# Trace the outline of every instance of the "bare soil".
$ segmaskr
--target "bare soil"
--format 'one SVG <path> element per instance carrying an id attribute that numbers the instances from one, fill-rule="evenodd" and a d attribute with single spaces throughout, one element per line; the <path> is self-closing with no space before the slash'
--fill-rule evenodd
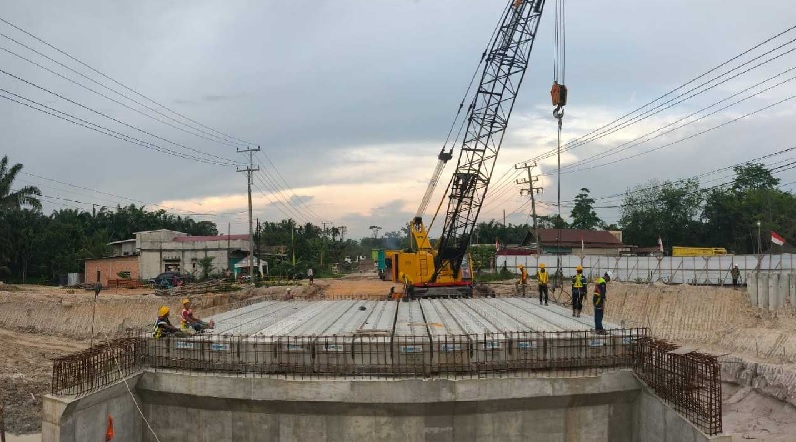
<path id="1" fill-rule="evenodd" d="M 736 355 L 746 359 L 796 369 L 796 315 L 791 307 L 772 312 L 751 307 L 744 292 L 727 288 L 626 284 L 610 282 L 605 316 L 608 321 L 630 327 L 646 326 L 657 337 L 718 354 Z M 34 286 L 0 286 L 0 368 L 0 398 L 5 404 L 6 430 L 16 434 L 40 432 L 41 397 L 50 389 L 51 359 L 88 347 L 93 306 L 93 292 Z M 755 440 L 780 441 L 791 440 L 796 431 L 796 407 L 757 390 L 726 383 L 724 390 L 724 433 L 733 435 L 733 440 Z M 255 297 L 274 299 L 336 299 L 346 297 L 384 299 L 396 283 L 380 281 L 373 273 L 361 273 L 334 279 L 316 279 L 313 286 L 304 285 L 267 287 L 228 293 L 191 296 L 199 316 L 207 316 L 226 310 L 236 302 Z M 178 310 L 180 298 L 154 296 L 149 289 L 112 289 L 101 294 L 96 305 L 95 336 L 101 339 L 132 329 L 147 328 L 152 322 L 158 307 L 164 304 Z M 514 282 L 490 283 L 487 288 L 498 296 L 515 296 Z M 550 297 L 568 306 L 568 294 L 559 290 Z M 535 296 L 535 287 L 530 285 L 528 295 Z M 591 307 L 586 302 L 585 312 L 591 314 Z"/>

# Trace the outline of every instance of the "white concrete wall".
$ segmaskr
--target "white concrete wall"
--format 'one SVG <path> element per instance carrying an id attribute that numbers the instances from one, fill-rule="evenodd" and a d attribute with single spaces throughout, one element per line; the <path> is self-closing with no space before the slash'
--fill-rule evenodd
<path id="1" fill-rule="evenodd" d="M 703 257 L 641 257 L 589 256 L 565 255 L 561 256 L 562 268 L 565 276 L 574 275 L 576 266 L 583 265 L 585 274 L 592 276 L 601 275 L 609 270 L 614 280 L 629 282 L 642 281 L 675 283 L 732 285 L 730 271 L 734 265 L 738 265 L 742 277 L 740 283 L 746 283 L 745 274 L 757 270 L 768 273 L 796 273 L 796 254 L 784 254 L 780 255 L 730 255 Z M 505 264 L 509 271 L 517 273 L 517 265 L 521 264 L 530 269 L 537 268 L 539 263 L 544 263 L 551 272 L 557 267 L 558 255 L 499 256 L 495 257 L 498 270 Z"/>
<path id="2" fill-rule="evenodd" d="M 749 272 L 747 275 L 747 293 L 751 304 L 760 308 L 775 310 L 781 308 L 796 308 L 796 273 L 791 273 Z"/>
<path id="3" fill-rule="evenodd" d="M 152 278 L 165 271 L 165 265 L 166 259 L 175 258 L 179 259 L 182 273 L 191 273 L 195 270 L 198 277 L 201 273 L 201 267 L 198 261 L 206 256 L 214 256 L 212 273 L 228 267 L 229 250 L 240 250 L 248 252 L 249 245 L 247 240 L 220 240 L 216 241 L 188 241 L 184 242 L 170 241 L 163 242 L 153 241 L 142 242 L 139 261 L 141 278 L 146 279 Z M 193 263 L 197 264 L 194 269 Z"/>

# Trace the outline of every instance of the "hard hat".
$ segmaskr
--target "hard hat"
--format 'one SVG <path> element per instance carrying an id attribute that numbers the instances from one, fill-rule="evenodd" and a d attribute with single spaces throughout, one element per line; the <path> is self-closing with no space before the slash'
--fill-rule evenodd
<path id="1" fill-rule="evenodd" d="M 583 267 L 579 265 L 576 268 L 577 271 L 582 271 L 583 269 Z"/>
<path id="2" fill-rule="evenodd" d="M 170 312 L 170 308 L 167 306 L 161 306 L 158 311 L 158 315 L 161 317 L 168 315 Z"/>
<path id="3" fill-rule="evenodd" d="M 545 268 L 545 264 L 544 263 L 540 263 L 542 264 L 539 264 L 539 268 Z"/>
<path id="4" fill-rule="evenodd" d="M 187 298 L 186 298 L 181 301 L 182 305 L 185 305 L 190 303 L 191 301 Z"/>

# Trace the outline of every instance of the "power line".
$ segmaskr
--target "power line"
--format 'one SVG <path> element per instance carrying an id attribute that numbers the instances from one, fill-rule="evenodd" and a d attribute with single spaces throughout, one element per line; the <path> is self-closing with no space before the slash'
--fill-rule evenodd
<path id="1" fill-rule="evenodd" d="M 712 112 L 673 129 L 661 133 L 651 138 L 643 140 L 642 139 L 715 106 L 789 72 L 793 71 L 796 67 L 792 67 L 780 73 L 732 95 L 716 102 L 674 122 L 667 124 L 606 151 L 594 155 L 581 161 L 577 164 L 573 164 L 564 167 L 566 174 L 612 164 L 665 148 L 708 132 L 716 128 L 739 121 L 743 118 L 768 109 L 763 108 L 713 128 L 671 143 L 634 155 L 628 156 L 618 160 L 605 163 L 598 165 L 582 166 L 582 163 L 594 159 L 599 159 L 612 155 L 612 152 L 621 152 L 660 137 L 697 122 L 749 99 L 759 95 L 795 79 L 796 77 L 789 78 Z M 507 193 L 510 188 L 507 184 L 497 186 L 495 198 L 499 198 Z M 767 107 L 772 107 L 794 98 L 790 97 Z M 552 176 L 551 172 L 540 174 L 544 176 Z"/>
<path id="2" fill-rule="evenodd" d="M 217 163 L 211 162 L 204 159 L 188 155 L 145 141 L 135 138 L 90 122 L 30 99 L 21 96 L 12 92 L 0 88 L 0 97 L 49 115 L 105 135 L 111 136 L 118 139 L 153 150 L 163 153 L 208 164 L 216 165 Z"/>
<path id="3" fill-rule="evenodd" d="M 572 170 L 571 172 L 583 171 L 614 164 L 618 162 L 630 159 L 675 145 L 720 128 L 736 122 L 748 117 L 764 111 L 783 103 L 796 98 L 796 95 L 792 95 L 775 103 L 745 114 L 710 128 L 704 130 L 683 138 L 645 151 L 616 160 L 596 165 L 587 166 Z M 713 113 L 706 115 L 708 116 L 713 114 Z"/>
<path id="4" fill-rule="evenodd" d="M 266 194 L 255 182 L 254 186 L 268 201 L 271 204 L 286 216 L 289 218 L 294 218 L 298 221 L 307 222 L 305 221 L 309 221 L 302 215 L 293 208 L 292 205 L 287 204 L 277 198 L 275 199 L 270 195 Z M 263 187 L 267 189 L 269 187 L 263 180 L 260 175 L 252 175 L 259 180 Z"/>
<path id="5" fill-rule="evenodd" d="M 105 199 L 104 201 L 110 202 L 121 205 L 122 200 L 140 204 L 143 206 L 155 207 L 176 212 L 181 212 L 187 216 L 214 216 L 235 215 L 245 213 L 245 211 L 222 212 L 212 211 L 203 213 L 184 209 L 179 209 L 175 207 L 143 201 L 136 199 L 91 188 L 38 175 L 23 171 L 19 172 L 27 176 L 73 188 L 84 190 L 117 199 Z M 64 189 L 53 187 L 56 190 L 94 198 L 97 200 L 103 200 L 90 195 Z M 30 182 L 33 184 L 42 185 L 41 183 Z"/>
<path id="6" fill-rule="evenodd" d="M 718 69 L 725 66 L 752 51 L 786 33 L 796 29 L 796 25 L 785 30 L 724 62 L 663 95 L 599 128 L 592 131 L 567 143 L 566 144 L 566 150 L 570 150 L 574 144 L 582 145 L 601 137 L 596 137 L 595 133 L 600 131 L 622 120 L 689 85 Z M 721 78 L 746 65 L 784 47 L 796 41 L 796 38 L 763 53 L 739 65 L 724 73 L 714 77 L 653 108 L 633 118 L 636 119 L 642 116 L 694 91 L 700 90 L 701 87 Z M 774 57 L 742 72 L 732 77 L 736 77 L 793 51 L 794 48 L 784 53 Z M 528 161 L 540 160 L 551 156 L 555 154 L 555 150 L 551 150 Z M 584 140 L 589 137 L 593 137 L 586 141 Z M 703 92 L 699 92 L 693 96 L 698 95 Z"/>
<path id="7" fill-rule="evenodd" d="M 744 98 L 738 100 L 726 106 L 665 132 L 660 133 L 654 137 L 646 139 L 638 143 L 635 142 L 692 117 L 719 104 L 742 94 L 790 71 L 796 70 L 796 67 L 791 67 L 785 71 L 756 84 L 734 94 L 677 120 L 622 144 L 610 149 L 603 151 L 581 160 L 577 163 L 573 163 L 564 167 L 564 169 L 577 169 L 567 173 L 575 172 L 582 163 L 607 157 L 668 134 L 700 121 L 719 112 L 762 94 L 791 81 L 796 80 L 796 77 L 792 77 L 770 86 Z M 628 156 L 626 159 L 633 158 Z"/>
<path id="8" fill-rule="evenodd" d="M 777 156 L 796 151 L 796 146 L 793 146 L 748 160 L 708 171 L 689 177 L 677 179 L 669 182 L 665 182 L 642 187 L 632 188 L 624 192 L 605 196 L 590 196 L 596 200 L 606 200 L 619 198 L 629 194 L 637 193 L 662 187 L 672 182 L 684 182 L 688 180 L 698 179 L 735 168 L 741 166 L 769 159 Z M 770 169 L 773 173 L 780 173 L 787 170 L 796 169 L 796 161 L 791 161 L 792 157 L 769 164 L 769 167 L 782 163 L 788 163 L 786 164 L 777 166 Z M 531 201 L 526 201 L 509 213 L 508 218 L 524 210 Z M 611 205 L 604 205 L 592 206 L 596 209 L 606 209 L 621 208 L 622 204 L 613 204 Z M 557 203 L 547 201 L 537 200 L 536 203 L 555 208 Z M 574 206 L 575 200 L 562 201 L 562 206 L 570 208 Z M 730 183 L 723 183 L 718 186 L 711 186 L 708 189 L 726 185 Z M 729 178 L 729 176 L 725 177 L 720 177 L 714 181 Z"/>
<path id="9" fill-rule="evenodd" d="M 0 68 L 0 72 L 26 84 L 48 93 L 91 112 L 130 128 L 160 140 L 164 141 L 181 148 L 203 155 L 224 161 L 226 163 L 212 162 L 215 164 L 227 166 L 236 164 L 234 161 L 198 150 L 169 140 L 156 135 L 132 125 L 124 122 L 102 112 L 96 110 L 50 90 L 39 85 L 10 73 Z"/>
<path id="10" fill-rule="evenodd" d="M 79 87 L 89 91 L 138 114 L 188 134 L 216 143 L 232 147 L 239 147 L 239 145 L 225 142 L 206 136 L 201 133 L 194 132 L 151 115 L 113 98 L 101 92 L 91 88 L 75 80 L 55 71 L 32 60 L 6 48 L 0 46 L 0 50 L 4 51 L 61 78 Z M 127 98 L 126 96 L 106 87 L 107 89 L 112 91 L 123 97 Z M 185 126 L 194 130 L 191 126 Z M 137 103 L 134 99 L 130 101 Z M 73 71 L 80 75 L 78 71 Z M 53 60 L 56 64 L 58 61 Z M 4 36 L 1 32 L 0 35 Z"/>
<path id="11" fill-rule="evenodd" d="M 266 152 L 262 151 L 262 155 L 263 155 L 273 171 L 275 172 L 276 178 L 275 178 L 271 177 L 276 189 L 282 186 L 277 185 L 276 177 L 280 180 L 292 197 L 300 201 L 300 197 L 297 196 L 289 184 L 282 175 L 277 167 L 271 159 Z M 311 207 L 307 206 L 306 211 L 312 216 L 310 217 L 318 220 L 322 220 L 323 218 L 313 211 Z M 261 167 L 266 168 L 263 164 L 258 161 L 258 163 Z M 262 174 L 265 174 L 264 170 Z"/>
<path id="12" fill-rule="evenodd" d="M 88 69 L 142 98 L 176 115 L 201 127 L 234 141 L 250 146 L 255 144 L 214 129 L 196 121 L 154 100 L 131 88 L 93 67 L 37 36 L 15 25 L 2 17 L 0 17 L 0 21 L 32 38 L 74 61 Z M 160 114 L 160 112 L 150 108 L 152 110 Z M 172 119 L 171 117 L 161 114 L 166 117 Z M 133 101 L 130 97 L 124 97 Z M 211 135 L 220 138 L 218 135 Z"/>
<path id="13" fill-rule="evenodd" d="M 680 90 L 715 71 L 727 65 L 760 47 L 789 32 L 796 29 L 795 25 L 761 42 L 707 71 L 693 78 L 687 82 L 647 103 L 592 131 L 567 143 L 565 147 L 568 151 L 570 145 L 580 142 L 589 137 L 617 123 Z M 516 175 L 516 170 L 508 169 L 496 182 L 497 187 L 508 187 Z M 707 82 L 703 83 L 703 85 L 723 76 L 751 62 L 784 46 L 782 45 L 744 63 L 721 75 Z M 527 161 L 529 162 L 538 161 L 551 156 L 558 152 L 555 150 L 551 150 Z M 788 44 L 792 43 L 795 40 L 791 40 Z M 588 141 L 592 141 L 597 138 L 593 138 Z M 691 91 L 698 88 L 692 88 Z"/>

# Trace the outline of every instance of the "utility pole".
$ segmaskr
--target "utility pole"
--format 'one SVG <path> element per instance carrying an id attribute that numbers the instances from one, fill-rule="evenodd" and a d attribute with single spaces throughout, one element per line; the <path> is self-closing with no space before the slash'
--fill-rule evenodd
<path id="1" fill-rule="evenodd" d="M 254 282 L 254 259 L 252 215 L 252 203 L 251 188 L 253 183 L 252 176 L 253 178 L 252 172 L 260 171 L 259 167 L 253 167 L 253 153 L 261 150 L 259 146 L 255 149 L 250 148 L 246 149 L 237 149 L 238 153 L 249 153 L 249 164 L 247 168 L 243 169 L 238 168 L 237 172 L 246 172 L 247 176 L 248 206 L 249 243 L 249 275 L 251 279 L 251 282 Z"/>
<path id="2" fill-rule="evenodd" d="M 539 176 L 532 176 L 531 169 L 536 166 L 536 161 L 532 164 L 525 163 L 521 166 L 515 165 L 515 169 L 526 169 L 527 173 L 527 177 L 516 181 L 519 184 L 528 184 L 528 189 L 521 189 L 521 195 L 530 195 L 531 199 L 534 234 L 536 238 L 536 247 L 537 259 L 540 255 L 540 242 L 536 211 L 535 206 L 535 194 L 540 193 L 542 189 L 541 187 L 534 187 L 534 183 L 539 180 Z"/>
<path id="3" fill-rule="evenodd" d="M 322 222 L 323 227 L 322 246 L 320 260 L 320 265 L 322 269 L 323 267 L 323 261 L 325 249 L 326 244 L 327 224 L 331 224 L 331 222 L 323 221 Z"/>
<path id="4" fill-rule="evenodd" d="M 259 271 L 259 263 L 259 256 L 261 255 L 260 251 L 261 237 L 260 225 L 259 220 L 259 216 L 256 220 L 256 230 L 255 230 L 257 237 L 255 244 L 255 249 L 257 250 L 258 264 L 258 273 Z"/>

